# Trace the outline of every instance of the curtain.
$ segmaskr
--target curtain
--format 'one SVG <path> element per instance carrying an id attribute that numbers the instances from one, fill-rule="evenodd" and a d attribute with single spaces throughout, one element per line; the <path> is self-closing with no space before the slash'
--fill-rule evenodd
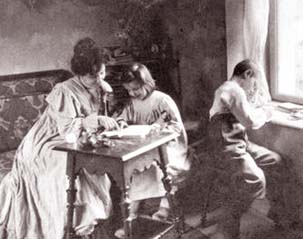
<path id="1" fill-rule="evenodd" d="M 269 0 L 244 0 L 243 10 L 243 33 L 244 55 L 244 59 L 249 58 L 256 62 L 260 66 L 261 72 L 261 81 L 258 82 L 256 98 L 255 102 L 257 105 L 261 105 L 270 101 L 271 99 L 264 69 L 265 67 L 265 58 L 266 44 L 268 32 L 269 12 Z"/>

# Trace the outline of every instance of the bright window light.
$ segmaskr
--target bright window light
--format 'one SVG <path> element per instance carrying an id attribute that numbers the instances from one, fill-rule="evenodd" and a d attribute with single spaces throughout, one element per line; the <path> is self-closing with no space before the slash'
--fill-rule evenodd
<path id="1" fill-rule="evenodd" d="M 272 3 L 270 17 L 270 60 L 271 70 L 270 74 L 271 82 L 271 92 L 274 100 L 289 101 L 296 103 L 303 103 L 303 10 L 303 0 L 272 0 L 271 3 Z"/>

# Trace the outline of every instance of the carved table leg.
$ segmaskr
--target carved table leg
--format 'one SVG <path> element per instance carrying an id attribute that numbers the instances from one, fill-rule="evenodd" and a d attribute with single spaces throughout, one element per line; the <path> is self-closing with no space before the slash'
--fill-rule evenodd
<path id="1" fill-rule="evenodd" d="M 166 169 L 166 166 L 168 162 L 166 147 L 166 145 L 163 145 L 159 147 L 160 164 L 159 162 L 158 165 L 160 168 L 164 176 L 163 176 L 162 180 L 164 187 L 166 191 L 166 196 L 170 206 L 171 213 L 176 230 L 178 234 L 179 239 L 180 238 L 184 230 L 184 219 L 182 213 L 180 213 L 177 209 L 178 213 L 176 213 L 176 207 L 177 203 L 175 202 L 175 198 L 173 194 L 171 192 L 172 187 L 171 186 L 171 181 L 168 176 Z"/>
<path id="2" fill-rule="evenodd" d="M 69 188 L 66 190 L 67 194 L 67 209 L 68 207 L 67 214 L 67 222 L 66 235 L 66 239 L 74 239 L 75 237 L 75 232 L 73 226 L 73 219 L 74 209 L 75 205 L 74 204 L 76 197 L 76 193 L 77 191 L 75 187 L 75 181 L 77 176 L 74 169 L 75 169 L 75 162 L 74 155 L 68 155 L 68 163 L 70 167 L 69 169 L 70 175 L 69 177 L 68 175 L 69 183 Z"/>
<path id="3" fill-rule="evenodd" d="M 128 193 L 129 189 L 129 186 L 125 186 L 123 190 L 122 201 L 122 208 L 123 224 L 125 235 L 125 239 L 131 239 L 133 238 L 132 227 L 132 219 L 130 216 L 130 210 L 131 204 Z"/>

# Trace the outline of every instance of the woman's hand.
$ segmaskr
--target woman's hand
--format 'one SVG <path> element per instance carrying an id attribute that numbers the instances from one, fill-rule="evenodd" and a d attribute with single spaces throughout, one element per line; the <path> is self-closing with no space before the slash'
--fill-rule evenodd
<path id="1" fill-rule="evenodd" d="M 117 121 L 120 128 L 120 129 L 127 128 L 128 127 L 128 123 L 124 120 L 120 118 L 119 118 L 115 121 Z"/>
<path id="2" fill-rule="evenodd" d="M 110 117 L 106 116 L 98 116 L 99 127 L 100 126 L 102 126 L 107 130 L 120 129 L 119 125 L 116 121 L 116 120 Z"/>
<path id="3" fill-rule="evenodd" d="M 98 129 L 99 125 L 98 118 L 100 117 L 96 114 L 98 113 L 95 113 L 91 114 L 84 118 L 82 122 L 84 128 L 87 129 Z"/>

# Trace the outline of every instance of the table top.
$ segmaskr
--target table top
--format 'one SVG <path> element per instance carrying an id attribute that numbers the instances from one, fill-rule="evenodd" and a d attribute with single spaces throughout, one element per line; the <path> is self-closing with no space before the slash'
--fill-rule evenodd
<path id="1" fill-rule="evenodd" d="M 69 152 L 90 154 L 96 156 L 102 156 L 106 157 L 119 159 L 123 161 L 126 161 L 139 155 L 149 151 L 170 141 L 178 137 L 180 135 L 174 132 L 162 131 L 156 134 L 150 135 L 144 137 L 112 139 L 114 145 L 110 147 L 103 146 L 96 148 L 85 148 L 81 147 L 77 144 L 73 143 L 64 143 L 55 147 L 55 150 Z"/>

